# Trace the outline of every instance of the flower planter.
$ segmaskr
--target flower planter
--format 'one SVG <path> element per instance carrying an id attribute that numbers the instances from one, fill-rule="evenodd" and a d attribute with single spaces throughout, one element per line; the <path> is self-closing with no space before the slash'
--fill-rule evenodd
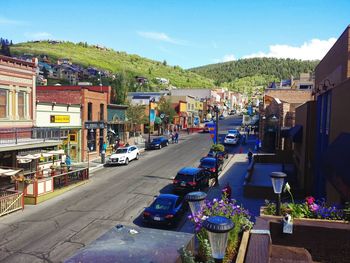
<path id="1" fill-rule="evenodd" d="M 249 239 L 250 235 L 250 231 L 244 231 L 242 237 L 238 251 L 237 256 L 235 262 L 238 263 L 244 263 L 244 261 L 246 253 L 248 246 Z"/>

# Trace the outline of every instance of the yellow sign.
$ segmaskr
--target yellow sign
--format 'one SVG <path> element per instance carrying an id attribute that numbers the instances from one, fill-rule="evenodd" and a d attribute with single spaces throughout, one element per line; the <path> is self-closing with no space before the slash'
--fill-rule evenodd
<path id="1" fill-rule="evenodd" d="M 50 115 L 50 122 L 53 123 L 70 123 L 70 116 L 68 115 Z"/>
<path id="2" fill-rule="evenodd" d="M 187 106 L 186 108 L 187 104 L 188 103 L 180 102 L 179 105 L 180 105 L 179 109 L 180 107 L 179 111 L 182 112 L 186 112 L 187 110 Z"/>

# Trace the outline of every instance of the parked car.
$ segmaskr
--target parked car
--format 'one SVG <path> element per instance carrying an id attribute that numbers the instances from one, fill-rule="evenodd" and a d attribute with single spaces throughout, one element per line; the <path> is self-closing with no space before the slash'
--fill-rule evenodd
<path id="1" fill-rule="evenodd" d="M 123 147 L 119 148 L 113 153 L 110 156 L 107 160 L 106 164 L 108 165 L 119 164 L 123 164 L 128 165 L 128 164 L 130 161 L 135 159 L 138 160 L 140 155 L 139 149 L 135 146 L 130 146 L 126 147 Z"/>
<path id="2" fill-rule="evenodd" d="M 235 115 L 236 114 L 236 110 L 231 110 L 229 113 L 229 115 Z"/>
<path id="3" fill-rule="evenodd" d="M 239 141 L 239 137 L 236 135 L 232 134 L 228 134 L 226 136 L 225 135 L 224 144 L 229 145 L 237 145 Z"/>
<path id="4" fill-rule="evenodd" d="M 220 115 L 219 118 L 219 120 L 224 120 L 225 119 L 224 115 Z"/>
<path id="5" fill-rule="evenodd" d="M 225 159 L 228 159 L 228 152 L 226 150 L 225 148 L 225 150 L 221 152 L 222 151 L 217 152 L 217 156 L 220 161 L 221 162 L 223 163 Z M 208 153 L 206 157 L 211 157 L 215 158 L 216 156 L 216 152 L 211 149 Z"/>
<path id="6" fill-rule="evenodd" d="M 161 149 L 161 148 L 169 145 L 169 142 L 167 138 L 163 137 L 156 137 L 158 138 L 154 138 L 148 146 L 149 149 Z"/>
<path id="7" fill-rule="evenodd" d="M 231 129 L 233 130 L 228 130 L 227 133 L 227 135 L 234 135 L 239 137 L 240 139 L 241 135 L 240 132 L 236 129 Z"/>
<path id="8" fill-rule="evenodd" d="M 177 174 L 173 181 L 173 188 L 174 192 L 185 192 L 185 193 L 199 190 L 204 189 L 209 186 L 210 172 L 209 172 L 204 169 L 192 167 L 185 167 L 180 170 Z"/>
<path id="9" fill-rule="evenodd" d="M 201 159 L 200 162 L 199 168 L 205 169 L 211 173 L 211 177 L 214 177 L 216 174 L 216 159 L 212 157 L 205 157 Z M 222 171 L 223 163 L 218 161 L 218 172 Z"/>
<path id="10" fill-rule="evenodd" d="M 162 225 L 167 226 L 172 226 L 179 222 L 186 210 L 187 205 L 183 198 L 179 196 L 171 194 L 160 194 L 149 207 L 145 208 L 143 215 L 143 222 L 146 224 Z"/>

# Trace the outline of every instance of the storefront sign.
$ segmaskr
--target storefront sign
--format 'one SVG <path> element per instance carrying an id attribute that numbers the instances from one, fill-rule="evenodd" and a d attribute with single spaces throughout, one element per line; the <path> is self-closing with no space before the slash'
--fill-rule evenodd
<path id="1" fill-rule="evenodd" d="M 85 122 L 85 126 L 84 124 L 85 129 L 104 129 L 105 127 L 105 123 L 103 122 L 94 122 L 90 121 L 92 122 Z"/>
<path id="2" fill-rule="evenodd" d="M 70 116 L 68 115 L 50 115 L 50 122 L 53 123 L 70 123 Z"/>

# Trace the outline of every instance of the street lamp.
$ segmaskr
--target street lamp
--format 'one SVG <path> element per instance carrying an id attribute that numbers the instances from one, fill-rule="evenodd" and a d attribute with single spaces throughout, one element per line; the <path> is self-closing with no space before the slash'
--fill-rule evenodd
<path id="1" fill-rule="evenodd" d="M 215 104 L 214 108 L 213 108 L 216 115 L 216 121 L 215 126 L 216 124 L 215 133 L 215 143 L 217 146 L 218 142 L 218 123 L 219 119 L 218 115 L 219 113 L 219 109 Z M 218 185 L 219 181 L 218 183 L 218 151 L 216 151 L 215 154 L 215 185 Z"/>
<path id="2" fill-rule="evenodd" d="M 207 195 L 206 193 L 198 191 L 194 192 L 192 192 L 188 193 L 185 197 L 186 200 L 189 204 L 191 212 L 193 216 L 199 213 L 199 212 L 204 205 L 204 201 Z"/>
<path id="3" fill-rule="evenodd" d="M 155 99 L 154 97 L 150 97 L 149 100 L 149 128 L 148 126 L 149 130 L 148 143 L 150 143 L 151 139 L 151 105 L 154 101 L 155 103 Z"/>
<path id="4" fill-rule="evenodd" d="M 277 194 L 276 213 L 277 217 L 281 215 L 281 195 L 284 183 L 284 181 L 287 176 L 285 173 L 281 172 L 272 172 L 270 176 L 271 178 L 273 189 L 275 194 Z"/>
<path id="5" fill-rule="evenodd" d="M 234 228 L 234 223 L 229 219 L 225 217 L 219 216 L 211 216 L 207 220 L 203 222 L 203 226 L 208 232 L 208 237 L 211 247 L 212 253 L 213 259 L 214 257 L 215 262 L 223 262 L 226 250 L 228 238 L 228 232 Z"/>

